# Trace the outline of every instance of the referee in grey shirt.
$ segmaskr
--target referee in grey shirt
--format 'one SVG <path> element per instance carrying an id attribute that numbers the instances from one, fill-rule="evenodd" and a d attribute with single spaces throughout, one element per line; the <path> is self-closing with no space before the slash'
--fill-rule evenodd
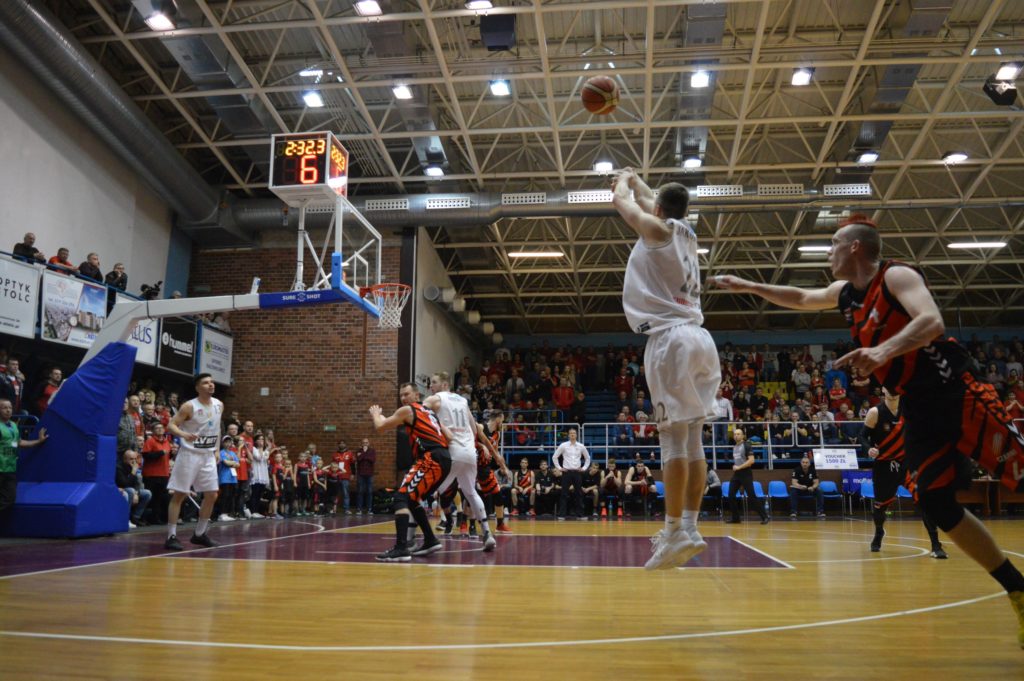
<path id="1" fill-rule="evenodd" d="M 577 440 L 577 430 L 573 427 L 569 432 L 569 440 L 560 444 L 552 457 L 552 462 L 556 469 L 561 471 L 561 490 L 558 519 L 564 520 L 567 509 L 567 497 L 570 484 L 574 487 L 573 502 L 577 517 L 582 520 L 586 519 L 583 513 L 582 492 L 582 474 L 590 467 L 590 456 L 585 446 Z"/>

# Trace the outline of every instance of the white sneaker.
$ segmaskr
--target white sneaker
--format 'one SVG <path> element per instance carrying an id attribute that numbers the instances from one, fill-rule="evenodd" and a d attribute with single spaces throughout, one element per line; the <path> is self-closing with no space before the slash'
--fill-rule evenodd
<path id="1" fill-rule="evenodd" d="M 670 533 L 664 529 L 660 530 L 651 540 L 652 546 L 652 556 L 644 566 L 646 570 L 667 569 L 682 565 L 699 552 L 697 545 L 686 532 L 680 528 Z"/>
<path id="2" fill-rule="evenodd" d="M 233 521 L 235 519 L 225 513 L 223 513 L 218 517 L 218 521 L 225 522 Z"/>
<path id="3" fill-rule="evenodd" d="M 703 551 L 709 546 L 697 529 L 687 533 L 697 548 L 697 554 Z"/>
<path id="4" fill-rule="evenodd" d="M 257 513 L 252 513 L 250 518 L 257 519 L 264 519 L 265 517 L 264 515 Z"/>
<path id="5" fill-rule="evenodd" d="M 133 522 L 129 521 L 129 528 L 131 529 L 135 529 L 138 527 Z"/>
<path id="6" fill-rule="evenodd" d="M 244 515 L 246 519 L 249 519 L 253 517 L 253 515 L 249 509 L 245 508 L 243 512 Z"/>

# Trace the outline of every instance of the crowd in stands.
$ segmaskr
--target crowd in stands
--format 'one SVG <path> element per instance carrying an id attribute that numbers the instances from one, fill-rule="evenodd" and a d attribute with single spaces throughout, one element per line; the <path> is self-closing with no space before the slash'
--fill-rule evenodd
<path id="1" fill-rule="evenodd" d="M 453 383 L 477 415 L 499 408 L 507 414 L 505 444 L 526 448 L 539 442 L 537 423 L 565 422 L 583 425 L 589 422 L 613 420 L 608 443 L 622 447 L 648 448 L 658 446 L 657 418 L 650 400 L 643 362 L 643 348 L 631 345 L 623 347 L 554 347 L 545 342 L 527 348 L 499 349 L 477 368 L 466 357 L 454 373 Z M 881 388 L 872 378 L 833 364 L 852 347 L 842 340 L 816 356 L 809 345 L 788 347 L 752 346 L 742 349 L 727 341 L 719 349 L 722 378 L 713 421 L 705 425 L 704 446 L 732 446 L 732 424 L 742 424 L 753 443 L 770 444 L 777 455 L 800 457 L 814 443 L 858 445 L 862 421 L 869 409 L 881 401 Z M 997 336 L 985 343 L 974 337 L 966 343 L 989 382 L 996 386 L 1013 418 L 1024 418 L 1024 385 L 1021 367 L 1024 345 L 1017 337 L 1004 342 Z M 586 396 L 604 392 L 616 396 L 614 417 L 595 418 Z"/>
<path id="2" fill-rule="evenodd" d="M 284 518 L 301 516 L 372 513 L 376 453 L 368 439 L 363 439 L 360 448 L 352 449 L 342 440 L 330 457 L 321 456 L 315 443 L 310 443 L 296 454 L 291 454 L 287 446 L 277 441 L 272 429 L 258 429 L 252 420 L 244 419 L 235 411 L 224 417 L 218 459 L 219 492 L 214 518 L 225 522 L 239 519 Z M 124 404 L 117 437 L 118 458 L 117 484 L 128 501 L 133 525 L 162 524 L 167 522 L 168 495 L 167 486 L 179 444 L 166 429 L 179 407 L 179 395 L 149 388 L 136 389 L 134 385 Z M 201 495 L 192 493 L 193 504 L 183 506 L 184 520 L 197 515 Z"/>

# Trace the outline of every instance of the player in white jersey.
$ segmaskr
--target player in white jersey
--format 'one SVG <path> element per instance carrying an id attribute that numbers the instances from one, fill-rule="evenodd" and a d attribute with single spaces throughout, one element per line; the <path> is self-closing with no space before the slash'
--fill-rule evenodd
<path id="1" fill-rule="evenodd" d="M 430 387 L 434 394 L 424 400 L 424 406 L 436 412 L 440 421 L 449 428 L 453 436 L 449 443 L 452 467 L 448 477 L 439 488 L 442 492 L 448 489 L 449 485 L 456 482 L 472 513 L 472 517 L 480 523 L 483 530 L 483 551 L 492 551 L 496 546 L 496 541 L 490 530 L 485 505 L 476 490 L 477 460 L 476 444 L 479 429 L 466 400 L 460 395 L 450 392 L 449 376 L 446 371 L 432 375 Z"/>
<path id="2" fill-rule="evenodd" d="M 169 504 L 168 519 L 168 535 L 164 549 L 181 551 L 183 547 L 176 537 L 176 526 L 181 506 L 192 488 L 203 494 L 198 523 L 190 542 L 207 548 L 219 545 L 207 536 L 207 530 L 219 489 L 217 467 L 223 403 L 214 397 L 215 384 L 210 374 L 204 373 L 194 378 L 197 397 L 185 403 L 175 415 L 168 427 L 168 431 L 181 440 L 167 488 L 173 495 Z"/>
<path id="3" fill-rule="evenodd" d="M 664 473 L 666 525 L 653 539 L 653 555 L 644 567 L 648 569 L 666 569 L 684 564 L 708 546 L 696 529 L 706 476 L 706 464 L 700 435 L 705 419 L 712 416 L 716 391 L 721 381 L 719 359 L 711 335 L 704 329 L 700 301 L 701 288 L 697 250 L 697 237 L 686 219 L 689 191 L 675 182 L 662 186 L 657 197 L 633 170 L 626 168 L 613 181 L 613 204 L 621 216 L 640 236 L 628 259 L 623 290 L 623 309 L 634 332 L 648 334 L 644 363 L 660 437 Z"/>

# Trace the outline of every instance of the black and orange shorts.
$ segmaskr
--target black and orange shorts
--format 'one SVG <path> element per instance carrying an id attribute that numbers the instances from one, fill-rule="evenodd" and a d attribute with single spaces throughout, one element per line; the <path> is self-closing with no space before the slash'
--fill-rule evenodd
<path id="1" fill-rule="evenodd" d="M 500 491 L 500 486 L 493 471 L 489 468 L 478 468 L 477 475 L 477 486 L 480 492 L 481 496 L 496 494 Z"/>
<path id="2" fill-rule="evenodd" d="M 416 504 L 435 492 L 447 476 L 451 468 L 451 459 L 447 449 L 439 448 L 424 453 L 421 458 L 414 462 L 400 484 L 398 492 L 408 495 L 410 503 Z"/>
<path id="3" fill-rule="evenodd" d="M 952 486 L 956 490 L 970 485 L 975 462 L 1013 491 L 1024 491 L 1024 438 L 1014 425 L 992 385 L 980 381 L 967 371 L 960 378 L 940 388 L 904 397 L 905 441 L 908 487 L 917 499 L 918 493 Z"/>
<path id="4" fill-rule="evenodd" d="M 899 485 L 904 484 L 907 477 L 906 472 L 901 460 L 901 459 L 874 460 L 873 471 L 872 475 L 875 497 L 873 504 L 874 508 L 884 508 L 896 500 Z"/>

